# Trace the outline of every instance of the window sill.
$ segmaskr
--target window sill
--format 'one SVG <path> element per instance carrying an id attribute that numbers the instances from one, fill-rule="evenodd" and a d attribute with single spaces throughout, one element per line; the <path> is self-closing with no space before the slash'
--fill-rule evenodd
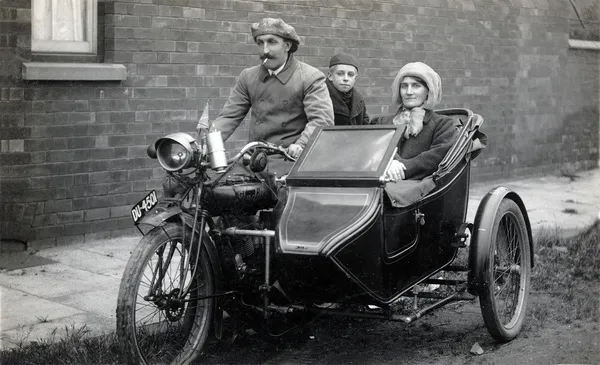
<path id="1" fill-rule="evenodd" d="M 126 79 L 126 69 L 124 65 L 120 64 L 88 63 L 63 63 L 29 62 L 23 64 L 23 80 L 68 80 L 91 81 L 121 81 Z"/>
<path id="2" fill-rule="evenodd" d="M 574 49 L 583 49 L 600 51 L 600 41 L 579 40 L 577 39 L 569 39 L 569 48 Z"/>

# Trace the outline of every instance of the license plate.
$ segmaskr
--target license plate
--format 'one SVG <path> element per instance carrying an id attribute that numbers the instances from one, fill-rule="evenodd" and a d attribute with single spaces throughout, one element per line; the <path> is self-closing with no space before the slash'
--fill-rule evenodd
<path id="1" fill-rule="evenodd" d="M 132 217 L 135 224 L 136 224 L 145 216 L 156 206 L 158 202 L 156 192 L 153 190 L 145 197 L 142 200 L 132 207 L 131 212 Z"/>

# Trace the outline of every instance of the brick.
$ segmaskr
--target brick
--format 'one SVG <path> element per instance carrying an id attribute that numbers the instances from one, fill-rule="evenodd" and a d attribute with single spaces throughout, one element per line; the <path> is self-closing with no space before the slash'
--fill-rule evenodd
<path id="1" fill-rule="evenodd" d="M 152 27 L 152 17 L 150 16 L 140 16 L 139 23 L 140 27 L 144 28 L 148 28 Z"/>
<path id="2" fill-rule="evenodd" d="M 70 212 L 56 213 L 56 220 L 58 224 L 68 223 L 79 222 L 83 221 L 83 215 L 84 217 L 83 211 L 74 211 Z"/>
<path id="3" fill-rule="evenodd" d="M 90 153 L 90 158 L 94 160 L 105 159 L 111 159 L 115 157 L 115 149 L 113 148 L 94 148 Z"/>
<path id="4" fill-rule="evenodd" d="M 33 235 L 35 240 L 51 239 L 55 242 L 51 243 L 54 245 L 56 240 L 55 237 L 59 237 L 64 235 L 65 229 L 64 225 L 56 225 L 58 226 L 38 227 L 34 228 L 34 231 Z"/>
<path id="5" fill-rule="evenodd" d="M 111 218 L 124 217 L 130 217 L 131 215 L 131 206 L 129 205 L 124 205 L 126 206 L 121 206 L 111 207 L 110 212 L 110 216 Z"/>
<path id="6" fill-rule="evenodd" d="M 96 142 L 94 137 L 75 137 L 77 138 L 73 138 L 69 139 L 68 143 L 68 147 L 71 149 L 82 148 L 91 148 L 95 147 Z"/>
<path id="7" fill-rule="evenodd" d="M 93 123 L 95 118 L 94 114 L 92 113 L 83 113 L 79 112 L 81 113 L 69 113 L 68 116 L 70 124 L 82 124 Z"/>
<path id="8" fill-rule="evenodd" d="M 116 183 L 111 183 L 107 184 L 107 194 L 114 194 L 127 193 L 132 192 L 132 182 L 120 182 Z"/>
<path id="9" fill-rule="evenodd" d="M 54 201 L 49 201 L 44 203 L 44 213 L 51 213 L 60 212 L 71 211 L 72 209 L 72 204 L 71 200 L 58 200 Z"/>
<path id="10" fill-rule="evenodd" d="M 133 5 L 133 14 L 136 15 L 149 15 L 151 16 L 158 15 L 158 6 L 154 5 L 146 4 L 137 4 Z"/>
<path id="11" fill-rule="evenodd" d="M 196 18 L 201 19 L 205 17 L 205 10 L 200 8 L 183 7 L 183 17 L 186 18 Z"/>
<path id="12" fill-rule="evenodd" d="M 73 161 L 73 152 L 69 150 L 60 150 L 58 151 L 48 151 L 46 154 L 46 161 L 49 162 L 66 162 Z"/>
<path id="13" fill-rule="evenodd" d="M 140 180 L 144 180 L 151 179 L 152 177 L 152 170 L 150 169 L 143 169 L 141 170 L 133 170 L 128 172 L 128 179 L 133 181 Z"/>
<path id="14" fill-rule="evenodd" d="M 76 185 L 85 185 L 89 183 L 89 174 L 74 174 L 73 177 L 73 184 Z"/>
<path id="15" fill-rule="evenodd" d="M 157 63 L 157 53 L 155 52 L 134 52 L 132 61 L 135 63 Z"/>
<path id="16" fill-rule="evenodd" d="M 91 226 L 87 222 L 85 223 L 68 223 L 64 225 L 64 234 L 74 236 L 79 235 L 83 235 L 91 231 Z"/>
<path id="17" fill-rule="evenodd" d="M 100 172 L 93 172 L 88 175 L 89 177 L 89 183 L 94 184 L 102 183 L 106 183 L 114 181 L 115 173 L 110 171 L 102 171 Z"/>
<path id="18" fill-rule="evenodd" d="M 152 22 L 152 28 L 169 28 L 182 29 L 186 28 L 186 20 L 181 18 L 168 17 L 164 17 L 156 16 L 158 17 L 153 17 Z"/>
<path id="19" fill-rule="evenodd" d="M 84 220 L 86 221 L 90 221 L 110 218 L 110 208 L 106 207 L 108 208 L 89 209 L 85 211 L 85 216 Z"/>
<path id="20" fill-rule="evenodd" d="M 31 160 L 31 155 L 21 152 L 10 152 L 6 153 L 0 153 L 0 165 L 23 165 L 28 164 Z"/>
<path id="21" fill-rule="evenodd" d="M 129 147 L 116 147 L 115 150 L 115 158 L 124 158 L 129 157 Z"/>
<path id="22" fill-rule="evenodd" d="M 57 215 L 55 214 L 39 214 L 34 217 L 33 223 L 33 226 L 38 227 L 48 226 L 52 226 L 57 224 Z"/>
<path id="23" fill-rule="evenodd" d="M 99 196 L 97 197 L 89 197 L 87 200 L 87 204 L 88 208 L 102 208 L 109 207 L 113 205 L 114 196 Z"/>

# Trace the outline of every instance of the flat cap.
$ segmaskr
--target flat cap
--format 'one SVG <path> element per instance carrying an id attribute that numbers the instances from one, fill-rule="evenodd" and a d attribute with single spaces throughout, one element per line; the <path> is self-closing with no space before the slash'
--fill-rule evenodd
<path id="1" fill-rule="evenodd" d="M 300 43 L 300 39 L 296 32 L 294 28 L 286 23 L 280 18 L 263 18 L 260 22 L 251 24 L 251 28 L 252 36 L 255 41 L 257 37 L 262 35 L 269 34 L 276 35 L 290 41 L 294 43 L 291 48 L 290 53 L 296 52 L 298 46 Z"/>
<path id="2" fill-rule="evenodd" d="M 350 54 L 344 53 L 339 53 L 330 58 L 329 67 L 331 67 L 340 64 L 349 65 L 354 66 L 358 71 L 358 59 L 354 56 Z"/>

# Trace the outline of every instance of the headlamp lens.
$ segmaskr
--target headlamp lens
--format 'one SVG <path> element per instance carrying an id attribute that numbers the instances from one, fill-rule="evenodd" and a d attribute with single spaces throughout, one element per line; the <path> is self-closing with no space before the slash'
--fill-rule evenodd
<path id="1" fill-rule="evenodd" d="M 159 161 L 164 168 L 170 171 L 178 171 L 186 166 L 191 156 L 187 149 L 182 145 L 172 140 L 165 140 L 158 146 L 157 154 Z"/>

